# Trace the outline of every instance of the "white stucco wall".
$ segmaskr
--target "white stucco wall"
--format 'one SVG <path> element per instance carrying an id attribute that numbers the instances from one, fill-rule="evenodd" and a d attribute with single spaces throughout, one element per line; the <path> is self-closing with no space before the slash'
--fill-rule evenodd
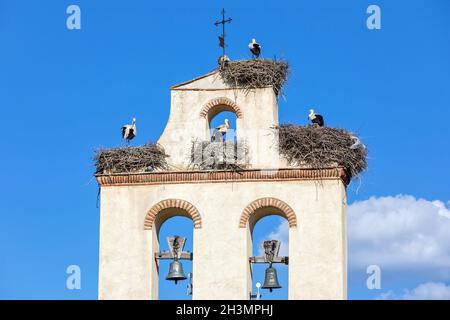
<path id="1" fill-rule="evenodd" d="M 202 229 L 194 229 L 193 250 L 194 291 L 192 299 L 248 299 L 250 288 L 248 259 L 251 246 L 247 229 L 239 228 L 239 219 L 245 207 L 254 200 L 265 197 L 277 198 L 287 203 L 296 212 L 298 226 L 290 229 L 289 258 L 289 299 L 346 299 L 345 187 L 340 180 L 325 180 L 320 183 L 311 181 L 211 183 L 103 187 L 101 193 L 101 219 L 99 299 L 157 299 L 157 273 L 153 254 L 157 248 L 156 233 L 152 230 L 144 230 L 145 215 L 152 206 L 161 200 L 172 198 L 186 200 L 195 206 L 201 215 Z M 218 275 L 210 270 L 227 270 Z"/>

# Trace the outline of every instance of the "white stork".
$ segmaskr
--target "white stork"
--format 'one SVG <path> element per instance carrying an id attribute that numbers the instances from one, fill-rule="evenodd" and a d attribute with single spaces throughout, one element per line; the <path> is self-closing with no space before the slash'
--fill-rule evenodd
<path id="1" fill-rule="evenodd" d="M 136 118 L 133 118 L 132 120 L 132 124 L 127 124 L 122 127 L 122 138 L 126 140 L 127 144 L 137 135 L 136 122 Z"/>
<path id="2" fill-rule="evenodd" d="M 363 149 L 366 149 L 366 146 L 361 142 L 359 138 L 353 135 L 350 137 L 352 138 L 354 142 L 349 148 L 353 150 L 358 149 L 361 145 Z"/>
<path id="3" fill-rule="evenodd" d="M 213 132 L 212 141 L 221 142 L 225 141 L 224 140 L 224 138 L 227 132 L 230 127 L 230 123 L 228 119 L 224 119 L 224 124 L 222 124 L 216 127 Z M 220 135 L 218 134 L 219 132 L 220 134 Z"/>
<path id="4" fill-rule="evenodd" d="M 261 52 L 261 47 L 259 43 L 258 44 L 254 38 L 253 38 L 251 42 L 248 45 L 249 48 L 253 56 L 254 57 L 258 58 L 260 56 Z"/>
<path id="5" fill-rule="evenodd" d="M 312 124 L 316 126 L 323 127 L 324 125 L 324 119 L 322 115 L 315 113 L 316 112 L 312 109 L 309 110 L 309 116 L 308 114 L 309 119 L 312 123 Z"/>

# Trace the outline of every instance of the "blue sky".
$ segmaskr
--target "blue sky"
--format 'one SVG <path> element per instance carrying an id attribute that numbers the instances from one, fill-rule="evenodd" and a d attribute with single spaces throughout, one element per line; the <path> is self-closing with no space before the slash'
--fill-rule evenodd
<path id="1" fill-rule="evenodd" d="M 449 127 L 445 121 L 450 115 L 450 4 L 447 0 L 301 1 L 190 1 L 152 2 L 143 0 L 127 1 L 48 0 L 44 2 L 0 0 L 0 117 L 3 123 L 4 138 L 0 140 L 2 176 L 0 187 L 0 298 L 48 299 L 96 299 L 97 293 L 99 210 L 96 205 L 98 188 L 93 177 L 92 153 L 95 148 L 121 145 L 120 127 L 134 115 L 138 118 L 139 132 L 135 144 L 158 139 L 168 118 L 170 102 L 169 87 L 215 69 L 220 50 L 217 45 L 218 29 L 213 25 L 223 5 L 234 20 L 228 28 L 228 55 L 233 59 L 249 57 L 247 43 L 253 36 L 263 45 L 263 56 L 285 58 L 292 66 L 292 75 L 285 90 L 286 101 L 280 99 L 280 122 L 305 123 L 307 111 L 311 105 L 325 116 L 328 125 L 347 128 L 358 133 L 370 151 L 369 170 L 363 175 L 361 183 L 353 183 L 348 190 L 350 208 L 349 293 L 349 298 L 398 298 L 418 292 L 446 292 L 450 277 L 446 271 L 450 266 L 445 258 L 450 252 L 450 247 L 442 245 L 448 226 L 447 220 L 438 220 L 448 212 L 450 169 Z M 414 239 L 417 234 L 424 235 L 429 246 L 420 248 L 431 253 L 413 260 L 383 260 L 380 255 L 393 243 L 391 258 L 402 255 L 394 248 L 408 248 L 424 239 Z M 399 229 L 386 236 L 381 225 L 375 239 L 364 238 L 358 228 L 369 225 L 365 212 L 375 212 L 375 222 L 391 223 L 389 212 L 398 220 Z M 365 286 L 365 264 L 377 259 L 384 261 L 382 290 L 368 290 Z M 82 290 L 65 289 L 66 267 L 71 264 L 80 265 L 82 272 Z M 70 31 L 66 27 L 66 8 L 72 4 L 80 5 L 82 13 L 82 29 Z M 371 4 L 379 4 L 382 14 L 382 30 L 368 30 L 366 8 Z M 254 238 L 270 234 L 272 224 L 262 221 Z M 168 233 L 187 231 L 188 227 L 167 225 Z M 362 257 L 366 245 L 372 249 L 372 257 Z M 174 290 L 169 288 L 163 292 L 168 296 Z M 405 219 L 417 219 L 405 225 Z"/>

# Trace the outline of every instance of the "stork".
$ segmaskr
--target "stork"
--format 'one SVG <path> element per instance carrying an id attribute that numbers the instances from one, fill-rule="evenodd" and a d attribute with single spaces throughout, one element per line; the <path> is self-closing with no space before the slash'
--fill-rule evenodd
<path id="1" fill-rule="evenodd" d="M 316 112 L 312 109 L 309 110 L 309 114 L 308 116 L 310 121 L 312 122 L 313 126 L 323 127 L 324 125 L 324 119 L 322 115 L 315 113 Z"/>
<path id="2" fill-rule="evenodd" d="M 132 122 L 132 124 L 127 124 L 122 127 L 122 138 L 126 140 L 127 144 L 129 144 L 130 140 L 131 140 L 137 135 L 136 124 L 136 118 L 133 117 Z"/>
<path id="3" fill-rule="evenodd" d="M 364 149 L 366 149 L 366 146 L 361 142 L 359 138 L 353 135 L 352 134 L 351 138 L 354 142 L 349 148 L 353 150 L 357 149 L 361 146 Z"/>
<path id="4" fill-rule="evenodd" d="M 251 42 L 248 45 L 249 48 L 253 56 L 254 57 L 258 58 L 260 56 L 261 52 L 261 47 L 259 43 L 258 44 L 254 38 L 253 38 Z"/>
<path id="5" fill-rule="evenodd" d="M 212 139 L 210 140 L 217 142 L 223 142 L 224 140 L 224 138 L 227 132 L 230 127 L 230 123 L 228 119 L 224 119 L 224 124 L 222 124 L 216 127 L 213 132 Z M 220 132 L 220 136 L 219 134 Z"/>

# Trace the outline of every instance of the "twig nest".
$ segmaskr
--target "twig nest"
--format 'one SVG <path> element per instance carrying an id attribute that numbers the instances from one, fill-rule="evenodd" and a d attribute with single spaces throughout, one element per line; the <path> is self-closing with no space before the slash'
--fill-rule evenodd
<path id="1" fill-rule="evenodd" d="M 248 147 L 245 141 L 225 141 L 221 142 L 201 141 L 192 141 L 190 161 L 190 167 L 194 169 L 207 170 L 237 170 L 245 168 L 248 155 Z"/>
<path id="2" fill-rule="evenodd" d="M 280 152 L 288 161 L 292 166 L 305 166 L 318 169 L 330 166 L 336 165 L 344 167 L 351 178 L 357 176 L 367 168 L 367 149 L 365 145 L 359 142 L 359 139 L 352 133 L 343 129 L 324 127 L 301 126 L 289 124 L 284 124 L 273 130 L 279 131 L 279 148 Z"/>
<path id="3" fill-rule="evenodd" d="M 220 74 L 225 83 L 232 87 L 248 90 L 270 86 L 272 86 L 276 94 L 279 95 L 283 86 L 287 80 L 289 73 L 289 66 L 287 62 L 279 60 L 265 59 L 250 59 L 246 60 L 229 61 L 219 69 Z"/>
<path id="4" fill-rule="evenodd" d="M 149 143 L 139 147 L 123 147 L 107 149 L 100 149 L 96 151 L 94 157 L 96 168 L 96 174 L 128 173 L 135 172 L 150 172 L 158 169 L 167 170 L 168 166 L 166 159 L 167 155 L 159 144 Z"/>

